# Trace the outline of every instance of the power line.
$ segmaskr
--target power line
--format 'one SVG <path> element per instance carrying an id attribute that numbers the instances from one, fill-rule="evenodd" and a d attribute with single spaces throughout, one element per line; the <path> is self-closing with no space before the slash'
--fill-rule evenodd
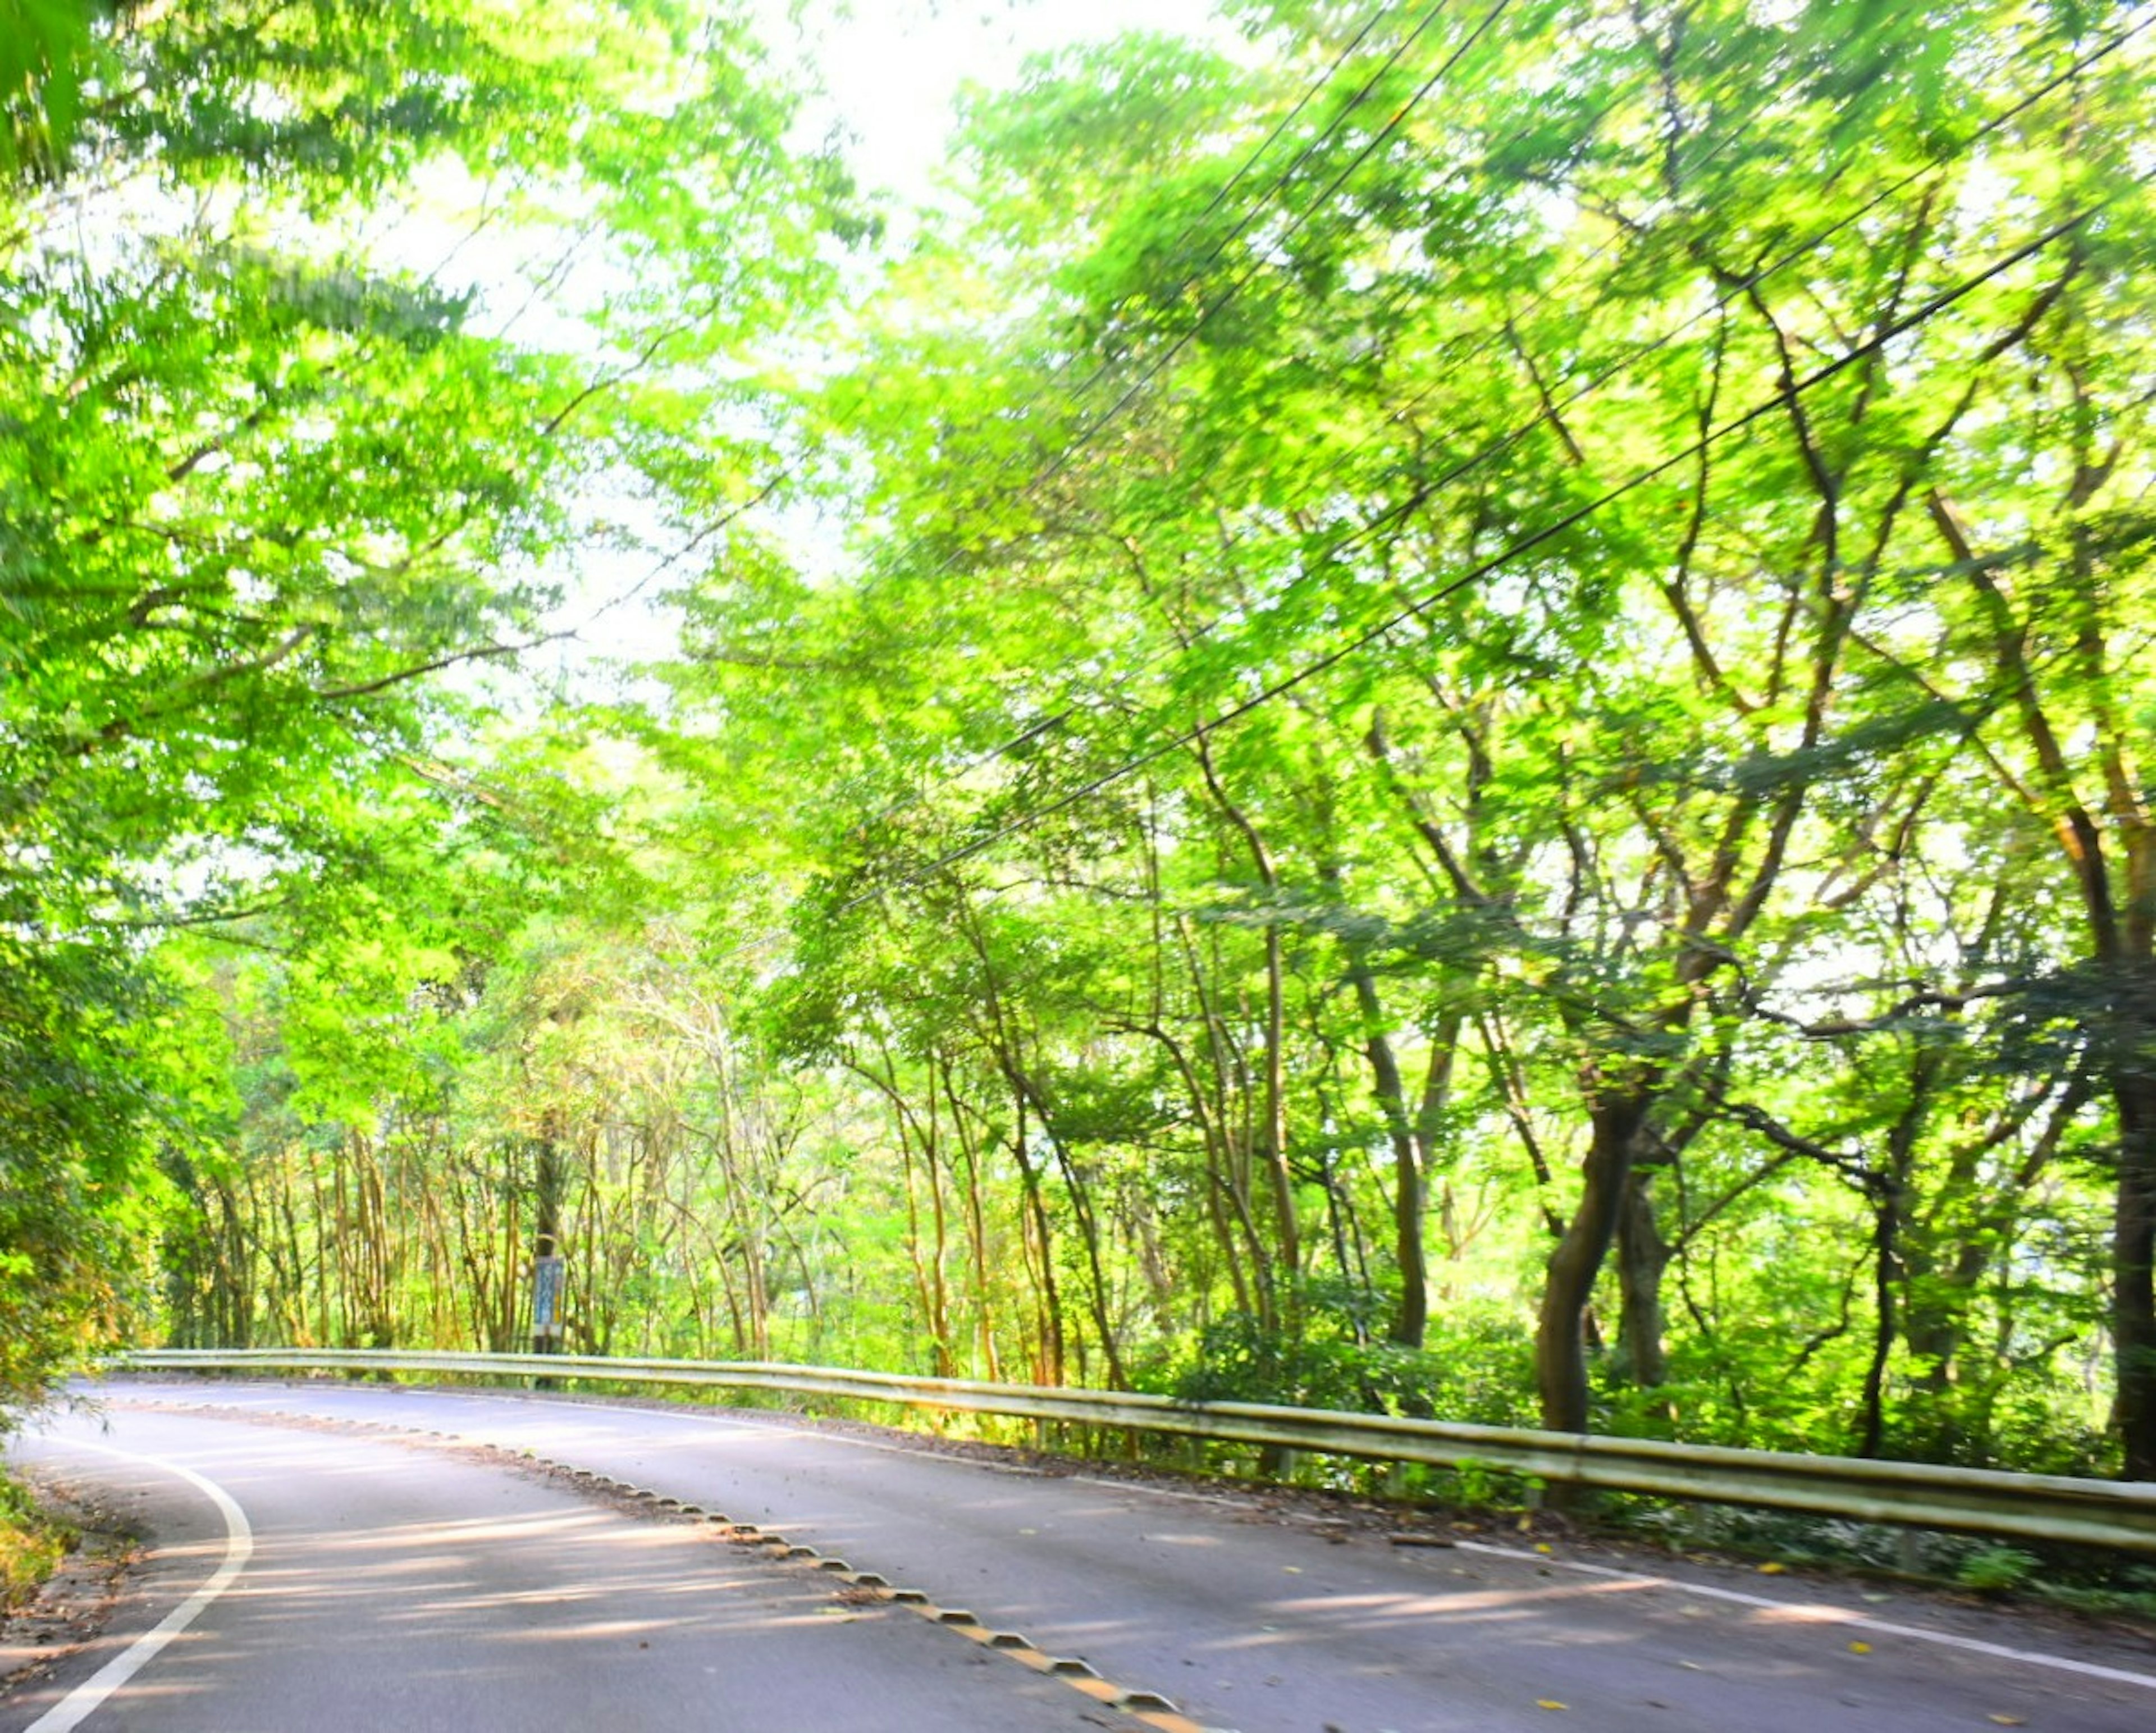
<path id="1" fill-rule="evenodd" d="M 1335 134 L 1383 76 L 1445 9 L 1450 0 L 1438 0 L 1381 65 L 1295 157 L 1173 293 L 1180 295 L 1239 236 L 1245 232 L 1284 190 L 1297 168 Z M 1301 114 L 1317 99 L 1393 8 L 1388 4 L 1378 7 L 1318 78 L 1215 192 L 1203 211 L 1185 225 L 1174 243 L 1178 248 L 1192 239 L 1236 186 L 1248 177 Z M 800 472 L 801 459 L 785 466 L 743 505 L 698 531 L 685 544 L 656 563 L 628 592 L 603 605 L 583 623 L 584 626 L 633 596 L 751 507 L 762 504 Z M 1024 498 L 1060 469 L 1072 454 L 1066 447 L 1048 468 L 1037 472 L 1016 488 L 1014 497 Z M 1069 362 L 1065 361 L 1017 408 L 1021 417 L 1037 405 Z M 1074 407 L 1112 365 L 1107 363 L 1066 395 Z M 1098 433 L 1121 409 L 1120 403 L 1080 436 L 1080 443 Z M 940 576 L 957 563 L 961 551 L 954 549 L 927 576 Z M 1317 203 L 1330 197 L 1340 183 L 1337 179 Z M 1011 466 L 1014 454 L 998 465 L 998 474 Z M 1395 127 L 1406 111 L 1404 108 L 1389 125 Z M 1502 11 L 1511 0 L 1500 0 L 1496 11 Z M 1296 220 L 1298 227 L 1311 213 L 1307 210 Z"/>
<path id="2" fill-rule="evenodd" d="M 1144 368 L 1102 415 L 1067 442 L 1060 455 L 1029 484 L 1035 488 L 1061 472 L 1077 453 L 1122 413 L 1150 382 L 1188 346 L 1213 319 L 1265 269 L 1265 260 L 1253 263 L 1219 297 L 1203 308 L 1192 325 Z M 1383 144 L 1486 33 L 1511 4 L 1511 0 L 1497 0 L 1483 18 L 1440 64 L 1438 68 L 1322 190 L 1284 229 L 1276 243 L 1284 246 Z"/>
<path id="3" fill-rule="evenodd" d="M 1619 243 L 1614 233 L 1573 263 L 1560 277 L 1527 304 L 1521 315 L 1509 317 L 1506 326 L 1484 331 L 1463 353 L 1447 358 L 1450 368 L 1461 368 L 1489 351 L 1520 318 L 1538 311 Z M 1227 617 L 1220 616 L 1194 628 L 1180 644 L 1158 652 L 1116 680 L 1117 691 L 1127 690 L 1138 678 L 1216 632 Z M 1548 420 L 1548 413 L 1539 410 L 1504 439 L 1486 446 L 1456 467 L 1445 479 L 1457 479 Z M 1748 115 L 1686 167 L 1686 172 L 1697 172 L 1732 144 L 1766 111 L 1763 106 Z M 1015 739 L 968 761 L 967 769 L 1002 756 L 1074 714 L 1069 709 L 1031 726 Z M 1442 380 L 1434 380 L 1382 417 L 1381 428 L 1398 423 L 1438 389 Z M 1375 429 L 1354 441 L 1320 471 L 1320 479 L 1342 474 L 1348 459 L 1368 446 L 1378 435 Z M 1566 408 L 1654 351 L 1651 348 L 1640 351 L 1558 407 Z M 1329 561 L 1380 526 L 1363 526 L 1327 548 L 1319 558 Z M 1620 105 L 1614 99 L 1592 117 L 1581 142 Z M 1605 305 L 1613 293 L 1606 285 L 1593 311 Z M 1762 278 L 1781 267 L 1779 264 L 1760 274 Z M 1677 336 L 1696 319 L 1678 328 Z"/>
<path id="4" fill-rule="evenodd" d="M 1666 348 L 1686 332 L 1727 309 L 1734 301 L 1858 223 L 1918 181 L 1941 172 L 2041 100 L 2148 29 L 2155 17 L 2132 27 L 2077 60 L 1982 126 L 1946 155 L 1933 157 L 1881 189 L 1831 224 L 1792 247 L 1777 259 L 1728 285 L 1715 300 L 1650 341 L 1607 367 L 1582 385 L 1439 474 L 1419 484 L 1411 494 L 1324 552 L 1328 560 L 1415 509 L 1431 495 L 1516 444 L 1556 414 L 1568 409 Z M 1427 397 L 1435 382 L 1396 414 Z"/>
<path id="5" fill-rule="evenodd" d="M 1009 836 L 1056 814 L 1328 670 L 1398 628 L 1601 509 L 1845 369 L 2097 214 L 2107 198 L 1882 331 L 1802 381 L 1561 519 L 1534 532 L 1428 596 L 1414 601 L 1334 651 L 1194 727 L 1183 731 L 1038 808 L 1021 813 L 996 830 L 907 872 L 891 877 L 834 908 L 840 914 L 990 849 Z M 2064 84 L 2138 37 L 2156 18 L 2144 18 L 1996 115 L 1944 156 L 1934 157 L 1733 289 L 1717 306 L 1804 255 L 1923 177 L 1942 169 Z M 1410 495 L 1324 551 L 1319 557 L 1328 561 L 1419 505 L 1440 486 L 1512 443 L 1546 419 L 1541 413 L 1446 475 L 1420 485 Z M 1597 376 L 1564 400 L 1566 408 L 1661 349 L 1716 309 L 1709 308 Z M 956 767 L 953 775 L 963 775 L 1057 726 L 1074 713 L 1068 709 L 1033 725 L 1012 740 Z M 746 941 L 722 956 L 752 951 L 786 936 L 781 929 Z M 870 816 L 873 823 L 920 803 L 924 793 L 893 804 Z"/>
<path id="6" fill-rule="evenodd" d="M 1380 5 L 1317 79 L 1214 192 L 1202 211 L 1183 225 L 1173 246 L 1176 249 L 1192 241 L 1236 187 L 1250 176 L 1301 115 L 1327 89 L 1348 62 L 1394 8 L 1389 1 Z M 1221 239 L 1197 269 L 1186 276 L 1173 293 L 1179 295 L 1235 237 L 1245 232 L 1268 203 L 1279 195 L 1295 171 L 1315 147 L 1330 136 L 1368 93 L 1375 78 L 1341 107 L 1319 133 L 1257 198 L 1241 220 Z M 1068 356 L 1050 370 L 1048 378 L 1019 406 L 1016 413 L 1022 417 L 1034 408 L 1073 362 Z M 1075 405 L 1113 364 L 1106 363 L 1065 396 Z M 1412 41 L 1448 1 L 1440 0 L 1407 40 Z M 999 470 L 1013 460 L 1007 457 Z"/>
<path id="7" fill-rule="evenodd" d="M 1283 192 L 1296 170 L 1331 138 L 1445 9 L 1450 0 L 1438 0 L 1319 132 L 1296 156 L 1175 293 L 1193 281 Z M 1474 30 L 1387 121 L 1342 172 L 1291 223 L 1280 237 L 1282 243 L 1300 231 L 1430 93 L 1512 3 L 1498 0 Z M 1262 266 L 1254 266 L 1188 328 L 1108 410 L 1065 445 L 1050 463 L 1017 487 L 1013 496 L 1023 499 L 1065 468 L 1075 454 L 1116 418 L 1140 389 L 1188 344 L 1204 324 L 1258 274 Z M 1297 116 L 1327 87 L 1358 47 L 1368 38 L 1390 8 L 1381 7 L 1214 196 L 1205 209 L 1181 231 L 1177 245 L 1192 238 L 1232 187 L 1247 177 Z M 639 590 L 737 515 L 736 510 L 697 535 L 687 546 L 670 556 L 634 587 Z M 1060 719 L 1050 719 L 962 766 L 956 773 L 1003 756 Z M 921 580 L 939 577 L 957 564 L 963 550 L 952 549 Z M 1074 405 L 1108 369 L 1106 364 L 1069 395 Z M 788 477 L 783 471 L 747 503 L 761 504 Z M 1043 386 L 1020 404 L 1017 413 L 1025 414 L 1046 392 Z M 1614 100 L 1591 118 L 1589 132 L 1616 106 Z M 908 799 L 886 809 L 886 816 L 916 802 Z M 997 472 L 1009 467 L 1012 459 L 1006 456 Z"/>
<path id="8" fill-rule="evenodd" d="M 1229 193 L 1276 143 L 1327 85 L 1393 8 L 1389 5 L 1380 6 L 1322 74 L 1270 131 L 1260 146 L 1216 192 L 1204 208 L 1185 230 L 1183 238 L 1188 238 L 1225 201 Z M 1342 107 L 1342 115 L 1359 104 L 1371 86 L 1368 84 Z M 1307 148 L 1291 163 L 1286 173 L 1291 173 L 1307 154 Z M 1271 197 L 1280 189 L 1278 182 L 1261 199 Z"/>
<path id="9" fill-rule="evenodd" d="M 1450 0 L 1438 0 L 1327 123 L 1307 142 L 1233 228 L 1219 238 L 1199 264 L 1187 273 L 1163 300 L 1172 302 L 1201 279 L 1233 243 L 1247 233 L 1269 204 L 1281 197 L 1296 172 L 1329 141 L 1388 74 L 1445 10 Z M 1373 18 L 1328 69 L 1323 78 L 1273 130 L 1267 140 L 1230 181 L 1230 186 L 1269 149 L 1373 30 L 1378 18 Z M 1106 360 L 1070 395 L 1075 404 L 1114 368 L 1115 360 Z M 1178 242 L 1189 238 L 1222 200 L 1218 193 L 1204 213 L 1185 229 Z M 1337 187 L 1337 182 L 1312 204 L 1322 203 Z M 1035 479 L 1033 486 L 1055 472 L 1051 470 Z"/>
<path id="10" fill-rule="evenodd" d="M 1255 172 L 1258 165 L 1306 110 L 1322 95 L 1350 59 L 1395 8 L 1390 0 L 1378 6 L 1322 74 L 1219 188 L 1204 208 L 1185 225 L 1174 244 L 1178 248 L 1193 238 L 1235 188 Z M 603 602 L 576 624 L 555 636 L 574 639 L 606 614 L 634 599 L 652 583 L 747 512 L 768 501 L 789 481 L 798 478 L 805 459 L 798 457 L 783 464 L 748 497 L 699 527 L 680 546 L 654 561 L 628 589 Z M 1311 153 L 1332 135 L 1409 45 L 1450 3 L 1439 0 L 1405 40 L 1268 187 L 1190 277 L 1174 292 L 1179 295 L 1235 237 L 1245 232 Z M 1036 406 L 1070 363 L 1067 360 L 1051 371 L 1050 377 L 1018 407 L 1021 417 Z M 1074 406 L 1101 375 L 1098 372 L 1067 395 Z M 1036 474 L 1016 490 L 1021 498 L 1045 478 Z M 937 567 L 937 576 L 957 562 L 955 550 Z M 998 471 L 1009 468 L 1014 458 L 1006 457 Z"/>
<path id="11" fill-rule="evenodd" d="M 1570 409 L 1732 305 L 1738 298 L 1803 259 L 1921 179 L 1946 168 L 2035 104 L 2147 30 L 2156 18 L 2146 18 L 2073 63 L 1983 125 L 1944 156 L 1935 157 L 1876 192 L 1861 205 L 1728 287 L 1708 305 L 1606 367 L 1562 397 L 1492 438 L 1435 476 L 1426 478 L 1395 505 L 1333 541 L 1317 557 L 1327 564 L 1416 509 L 1429 498 L 1518 444 L 1556 414 Z M 1075 710 L 1067 707 L 995 747 L 974 756 L 952 770 L 960 776 L 1003 756 L 1070 718 Z M 1116 691 L 1127 691 L 1138 678 L 1216 632 L 1226 618 L 1223 615 L 1198 628 L 1182 643 L 1149 659 L 1116 682 Z M 1527 305 L 1530 312 L 1541 306 L 1615 241 L 1613 237 Z M 1435 380 L 1385 418 L 1394 423 L 1435 392 L 1442 382 Z M 1724 136 L 1691 167 L 1695 172 L 1743 132 L 1743 126 Z M 1496 343 L 1496 332 L 1451 364 L 1463 367 Z M 1322 473 L 1332 476 L 1373 436 L 1365 436 Z M 884 818 L 916 803 L 925 796 L 915 796 L 884 809 L 877 817 Z M 1748 127 L 1766 111 L 1763 105 L 1743 123 Z M 1596 125 L 1609 110 L 1606 108 L 1594 117 Z"/>
<path id="12" fill-rule="evenodd" d="M 1065 440 L 1055 455 L 1014 490 L 1014 498 L 1024 499 L 1064 470 L 1075 456 L 1112 423 L 1142 389 L 1181 353 L 1213 318 L 1264 270 L 1261 261 L 1252 265 L 1216 300 L 1202 309 L 1196 320 L 1149 362 L 1108 408 Z M 1497 0 L 1487 14 L 1334 178 L 1291 218 L 1277 239 L 1283 244 L 1301 231 L 1437 86 L 1512 3 Z M 1297 168 L 1334 135 L 1385 75 L 1446 8 L 1450 0 L 1440 0 L 1312 142 L 1306 145 L 1237 224 L 1174 292 L 1188 287 L 1284 192 Z M 1074 406 L 1112 367 L 1106 362 L 1069 396 Z M 949 570 L 959 556 L 954 549 L 927 576 L 932 577 Z M 1019 409 L 1021 415 L 1039 402 L 1044 392 L 1037 390 Z M 1337 59 L 1318 86 L 1328 82 L 1345 58 Z M 1245 169 L 1270 146 L 1271 136 L 1245 166 Z M 1187 226 L 1178 243 L 1195 233 L 1194 223 Z"/>
<path id="13" fill-rule="evenodd" d="M 1734 433 L 1774 413 L 1952 306 L 1997 277 L 2082 227 L 2120 196 L 2115 192 L 2093 203 L 1881 330 L 1832 361 L 1589 501 L 1523 537 L 1336 648 L 1205 720 L 1180 731 L 1041 806 L 1029 809 L 988 833 L 836 905 L 829 912 L 841 915 L 983 853 L 1007 838 L 1081 802 L 1138 772 L 1274 701 L 1365 649 L 1411 618 L 1424 617 L 1439 605 Z M 737 956 L 769 942 L 769 939 L 748 941 L 725 955 Z M 2142 176 L 2131 184 L 2147 186 L 2156 176 Z"/>
<path id="14" fill-rule="evenodd" d="M 1110 410 L 1062 449 L 1050 464 L 1038 472 L 1016 490 L 1015 497 L 1023 498 L 1065 467 L 1072 457 L 1125 408 L 1140 388 L 1153 377 L 1193 338 L 1206 320 L 1229 299 L 1247 285 L 1262 267 L 1254 267 L 1242 279 L 1232 286 L 1220 301 L 1202 313 L 1197 324 L 1181 336 L 1168 352 L 1156 360 L 1145 376 L 1137 382 Z M 1442 77 L 1472 44 L 1472 36 L 1432 77 L 1394 115 L 1389 122 L 1358 156 L 1296 219 L 1281 238 L 1284 241 L 1301 228 L 1318 207 L 1332 196 L 1418 104 L 1426 97 Z M 1019 735 L 999 745 L 975 755 L 953 768 L 952 774 L 960 774 L 1003 756 L 1065 719 L 1070 712 L 1067 710 L 1030 726 Z M 1306 146 L 1281 177 L 1278 178 L 1265 196 L 1267 200 L 1276 195 L 1286 184 L 1287 178 L 1313 151 L 1336 131 L 1339 119 L 1358 105 L 1385 71 L 1398 60 L 1407 44 L 1403 44 L 1387 61 L 1384 65 L 1342 109 L 1340 115 L 1312 145 Z M 1614 237 L 1573 267 L 1559 282 L 1546 290 L 1530 305 L 1530 310 L 1541 305 L 1553 295 L 1563 283 L 1587 267 L 1593 259 L 1614 243 Z M 1609 115 L 1620 105 L 1622 98 L 1614 98 L 1589 118 L 1576 142 L 1584 142 Z M 1209 256 L 1207 264 L 1216 258 L 1227 243 L 1247 228 L 1262 208 L 1262 201 Z M 1722 136 L 1695 167 L 1702 166 L 1743 134 L 1741 127 Z M 953 549 L 922 580 L 936 577 L 950 570 L 958 561 L 962 551 Z M 1407 40 L 1410 44 L 1445 8 L 1441 3 L 1426 14 Z M 1110 369 L 1105 365 L 1071 394 L 1074 402 Z M 917 803 L 920 797 L 916 796 L 896 802 L 886 808 L 879 816 L 887 816 Z M 1509 3 L 1509 0 L 1501 0 L 1501 3 L 1486 18 L 1475 33 L 1478 37 Z M 1396 420 L 1424 397 L 1433 387 L 1419 393 L 1387 418 Z M 1037 390 L 1019 406 L 1018 413 L 1022 415 L 1039 402 L 1044 392 Z M 1493 333 L 1477 349 L 1470 351 L 1469 359 L 1487 347 L 1496 340 Z M 1344 56 L 1336 59 L 1325 77 L 1327 81 L 1342 62 Z M 1195 637 L 1209 636 L 1218 622 L 1200 628 Z M 1374 18 L 1355 39 L 1358 42 L 1367 36 L 1374 23 Z M 1195 279 L 1194 275 L 1186 278 L 1175 292 L 1178 294 Z M 1135 672 L 1140 673 L 1164 657 L 1153 658 Z M 1182 238 L 1188 238 L 1196 228 L 1194 224 L 1185 228 Z M 1366 435 L 1349 453 L 1368 444 L 1372 435 Z M 1009 467 L 1011 459 L 1006 458 L 997 471 Z M 1522 136 L 1522 129 L 1512 135 L 1507 143 Z M 1310 100 L 1307 93 L 1302 102 L 1297 104 L 1297 111 Z M 1337 461 L 1327 472 L 1331 474 L 1341 466 Z M 1272 136 L 1277 137 L 1281 129 L 1276 126 Z M 1244 171 L 1239 169 L 1236 178 L 1240 178 Z M 1127 684 L 1130 677 L 1127 675 L 1124 684 Z M 1245 170 L 1251 166 L 1246 162 Z M 1261 146 L 1259 154 L 1266 147 Z"/>

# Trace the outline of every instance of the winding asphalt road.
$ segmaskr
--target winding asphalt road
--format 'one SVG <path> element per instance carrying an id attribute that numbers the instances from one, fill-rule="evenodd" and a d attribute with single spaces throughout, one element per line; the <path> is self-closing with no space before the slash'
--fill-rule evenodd
<path id="1" fill-rule="evenodd" d="M 105 1415 L 64 1417 L 13 1442 L 16 1464 L 123 1510 L 155 1536 L 146 1562 L 101 1639 L 0 1700 L 0 1732 L 399 1729 L 694 1728 L 813 1730 L 1235 1729 L 1240 1733 L 1446 1733 L 1564 1726 L 1693 1733 L 1920 1733 L 2009 1725 L 2063 1733 L 2143 1733 L 2156 1722 L 2156 1654 L 2129 1641 L 1930 1599 L 1886 1602 L 1857 1587 L 1519 1545 L 1390 1546 L 1381 1530 L 1271 1513 L 1255 1498 L 1148 1486 L 940 1452 L 894 1433 L 799 1423 L 771 1414 L 359 1385 L 121 1381 L 100 1392 Z M 688 1502 L 701 1512 L 661 1510 L 652 1495 Z"/>

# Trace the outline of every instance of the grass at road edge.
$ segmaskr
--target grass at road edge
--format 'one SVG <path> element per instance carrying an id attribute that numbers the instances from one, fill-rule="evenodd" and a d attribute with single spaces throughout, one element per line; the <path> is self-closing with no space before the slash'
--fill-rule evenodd
<path id="1" fill-rule="evenodd" d="M 0 1613 L 8 1612 L 28 1601 L 51 1575 L 80 1537 L 74 1527 L 44 1508 L 29 1489 L 17 1481 L 0 1474 Z"/>

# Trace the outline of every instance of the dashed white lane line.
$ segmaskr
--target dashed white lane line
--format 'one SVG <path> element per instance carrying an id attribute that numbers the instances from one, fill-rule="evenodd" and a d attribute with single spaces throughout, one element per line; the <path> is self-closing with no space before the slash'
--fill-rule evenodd
<path id="1" fill-rule="evenodd" d="M 1120 1492 L 1127 1491 L 1141 1492 L 1151 1496 L 1236 1510 L 1254 1510 L 1261 1508 L 1259 1500 L 1245 1497 L 1204 1494 L 1101 1476 L 1076 1474 L 1069 1477 L 1074 1483 L 1096 1486 Z"/>
<path id="2" fill-rule="evenodd" d="M 150 1466 L 186 1480 L 211 1500 L 224 1519 L 227 1534 L 224 1557 L 210 1577 L 153 1628 L 140 1637 L 33 1724 L 26 1733 L 69 1733 L 152 1659 L 169 1643 L 196 1620 L 238 1577 L 253 1553 L 252 1530 L 242 1509 L 222 1487 L 189 1468 L 158 1459 L 85 1441 L 70 1440 L 69 1445 Z"/>

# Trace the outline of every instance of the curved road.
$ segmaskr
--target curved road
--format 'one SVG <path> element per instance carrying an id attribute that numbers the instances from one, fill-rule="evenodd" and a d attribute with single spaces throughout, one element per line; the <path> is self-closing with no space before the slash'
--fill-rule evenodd
<path id="1" fill-rule="evenodd" d="M 367 1386 L 126 1381 L 104 1390 L 105 1418 L 63 1418 L 14 1441 L 17 1463 L 134 1513 L 157 1541 L 102 1638 L 0 1702 L 0 1733 L 113 1730 L 667 1728 L 1234 1730 L 1245 1733 L 1449 1733 L 1574 1725 L 1685 1733 L 1910 1733 L 2014 1725 L 2064 1733 L 2142 1733 L 2156 1721 L 2156 1656 L 2143 1647 L 1931 1600 L 1887 1602 L 1852 1586 L 1503 1546 L 1393 1546 L 1380 1530 L 1270 1515 L 1255 1496 L 1199 1495 L 952 1454 L 865 1428 L 808 1426 L 772 1414 Z M 612 1478 L 712 1513 L 683 1516 L 563 1470 Z"/>

